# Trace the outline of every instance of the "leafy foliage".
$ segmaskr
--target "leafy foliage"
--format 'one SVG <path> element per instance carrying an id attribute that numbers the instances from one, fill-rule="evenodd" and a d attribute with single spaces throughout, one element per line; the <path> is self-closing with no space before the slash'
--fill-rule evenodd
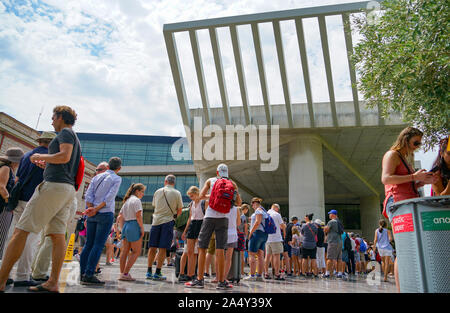
<path id="1" fill-rule="evenodd" d="M 368 106 L 373 107 L 379 106 L 383 117 L 387 117 L 391 112 L 401 112 L 405 122 L 424 131 L 425 148 L 429 148 L 436 144 L 440 138 L 447 136 L 450 131 L 449 76 L 450 43 L 449 38 L 450 4 L 448 0 L 384 0 L 382 4 L 382 10 L 375 20 L 364 17 L 355 17 L 353 21 L 362 37 L 361 41 L 356 45 L 352 57 L 352 62 L 359 73 L 358 88 L 363 94 Z"/>

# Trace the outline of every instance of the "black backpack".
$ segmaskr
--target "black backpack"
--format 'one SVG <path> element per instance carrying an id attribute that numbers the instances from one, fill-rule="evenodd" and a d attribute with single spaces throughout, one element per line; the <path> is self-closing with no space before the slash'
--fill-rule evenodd
<path id="1" fill-rule="evenodd" d="M 319 247 L 323 247 L 324 241 L 325 236 L 324 233 L 323 229 L 321 227 L 317 227 L 318 230 L 317 235 L 317 246 Z"/>
<path id="2" fill-rule="evenodd" d="M 86 220 L 86 216 L 84 215 L 77 221 L 76 230 L 79 231 L 83 231 L 85 228 L 84 223 Z"/>
<path id="3" fill-rule="evenodd" d="M 340 220 L 338 219 L 336 220 L 338 224 L 338 234 L 341 235 L 344 233 L 344 227 Z"/>
<path id="4" fill-rule="evenodd" d="M 352 249 L 351 241 L 348 235 L 349 234 L 346 234 L 344 242 L 344 250 L 351 251 Z"/>

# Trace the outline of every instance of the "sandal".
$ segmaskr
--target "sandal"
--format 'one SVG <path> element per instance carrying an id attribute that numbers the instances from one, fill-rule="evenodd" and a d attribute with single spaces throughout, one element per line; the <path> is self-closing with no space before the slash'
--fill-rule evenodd
<path id="1" fill-rule="evenodd" d="M 42 285 L 38 285 L 36 286 L 32 286 L 28 288 L 28 291 L 34 292 L 45 293 L 59 293 L 59 291 L 53 291 L 46 288 Z"/>

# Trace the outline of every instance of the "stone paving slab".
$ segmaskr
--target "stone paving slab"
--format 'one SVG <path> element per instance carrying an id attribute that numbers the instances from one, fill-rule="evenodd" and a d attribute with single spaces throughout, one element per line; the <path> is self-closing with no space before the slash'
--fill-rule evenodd
<path id="1" fill-rule="evenodd" d="M 144 278 L 147 270 L 147 257 L 139 257 L 130 274 L 137 280 L 133 282 L 118 281 L 120 272 L 118 259 L 113 265 L 105 266 L 105 260 L 103 255 L 100 264 L 102 271 L 98 277 L 107 283 L 103 286 L 93 286 L 79 285 L 79 263 L 75 260 L 70 263 L 65 263 L 61 272 L 60 287 L 60 292 L 65 293 L 181 293 L 190 294 L 213 293 L 324 293 L 396 293 L 394 278 L 389 278 L 389 282 L 382 282 L 382 277 L 379 272 L 366 276 L 355 276 L 346 281 L 339 279 L 311 279 L 301 280 L 297 277 L 281 281 L 266 280 L 262 282 L 243 280 L 229 291 L 216 290 L 216 283 L 205 280 L 205 289 L 190 289 L 177 282 L 174 267 L 163 266 L 162 274 L 167 277 L 167 281 L 155 281 Z M 7 286 L 5 293 L 28 293 L 27 289 L 23 287 L 17 287 Z M 15 271 L 15 266 L 11 275 L 14 277 Z"/>

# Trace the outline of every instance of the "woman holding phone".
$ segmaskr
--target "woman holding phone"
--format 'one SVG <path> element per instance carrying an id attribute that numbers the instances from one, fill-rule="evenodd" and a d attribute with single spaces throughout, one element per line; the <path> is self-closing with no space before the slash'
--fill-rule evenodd
<path id="1" fill-rule="evenodd" d="M 421 146 L 423 133 L 418 128 L 408 127 L 401 131 L 394 144 L 385 154 L 382 161 L 382 182 L 385 186 L 385 195 L 383 215 L 392 222 L 393 214 L 391 210 L 393 203 L 412 198 L 421 197 L 416 189 L 426 184 L 430 184 L 435 182 L 437 178 L 436 174 L 427 171 L 423 169 L 416 171 L 411 164 L 415 151 Z M 397 258 L 394 267 L 397 290 L 399 293 Z"/>

